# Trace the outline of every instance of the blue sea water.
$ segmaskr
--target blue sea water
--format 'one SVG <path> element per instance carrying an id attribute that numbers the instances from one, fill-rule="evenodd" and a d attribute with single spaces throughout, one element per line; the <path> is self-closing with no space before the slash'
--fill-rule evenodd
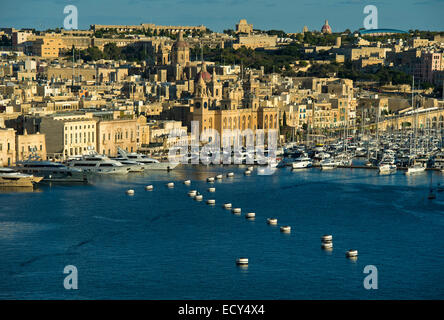
<path id="1" fill-rule="evenodd" d="M 0 299 L 444 299 L 444 193 L 438 193 L 435 200 L 427 200 L 431 172 L 415 176 L 406 176 L 401 172 L 388 176 L 379 176 L 376 171 L 363 169 L 339 169 L 323 172 L 315 168 L 294 172 L 283 168 L 270 176 L 259 175 L 243 176 L 244 168 L 222 166 L 206 167 L 182 166 L 171 172 L 154 172 L 124 176 L 95 177 L 89 185 L 43 185 L 33 192 L 4 192 L 0 194 Z M 365 265 L 375 265 L 378 270 L 378 290 L 366 290 L 363 285 Z M 75 265 L 78 271 L 78 290 L 64 290 L 65 265 Z M 216 193 L 208 193 L 207 177 L 233 170 L 237 175 L 213 183 Z M 331 252 L 321 250 L 320 236 L 332 233 L 334 246 Z M 221 207 L 225 201 L 242 208 L 242 216 L 236 216 Z M 204 202 L 197 202 L 187 196 L 190 189 L 198 189 L 204 196 Z M 344 253 L 351 248 L 358 249 L 358 261 L 347 260 Z M 248 268 L 238 268 L 234 260 L 239 257 L 248 257 L 250 262 Z M 444 175 L 433 172 L 433 183 L 444 183 Z M 280 234 L 279 225 L 291 225 L 291 234 Z M 279 226 L 266 225 L 267 217 L 277 217 Z M 256 220 L 248 221 L 244 216 L 245 212 L 256 212 Z M 164 184 L 171 181 L 177 182 L 175 188 L 169 189 Z M 204 203 L 209 198 L 217 200 L 214 207 Z M 146 184 L 154 184 L 154 191 L 144 191 Z M 133 197 L 124 193 L 129 188 L 136 190 Z M 192 186 L 181 184 L 184 179 L 192 179 Z"/>

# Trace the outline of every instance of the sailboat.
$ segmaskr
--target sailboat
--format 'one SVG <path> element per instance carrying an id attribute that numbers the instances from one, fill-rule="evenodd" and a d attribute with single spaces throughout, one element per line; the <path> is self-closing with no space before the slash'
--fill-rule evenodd
<path id="1" fill-rule="evenodd" d="M 417 113 L 415 112 L 414 101 L 414 78 L 413 76 L 412 85 L 412 109 L 415 115 L 414 140 L 413 138 L 413 140 L 415 145 L 414 154 L 414 155 L 416 159 L 417 153 Z M 424 164 L 420 163 L 417 163 L 416 160 L 413 160 L 413 164 L 407 168 L 406 174 L 408 175 L 412 174 L 416 174 L 425 172 L 425 168 Z"/>

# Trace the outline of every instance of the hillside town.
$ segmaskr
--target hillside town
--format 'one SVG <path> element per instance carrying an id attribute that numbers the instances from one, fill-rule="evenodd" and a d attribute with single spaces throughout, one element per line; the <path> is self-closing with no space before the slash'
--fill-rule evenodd
<path id="1" fill-rule="evenodd" d="M 323 143 L 343 136 L 346 128 L 347 135 L 405 130 L 428 130 L 441 140 L 444 127 L 444 103 L 442 90 L 444 82 L 444 33 L 383 29 L 334 32 L 326 19 L 317 31 L 305 28 L 296 34 L 275 30 L 256 30 L 244 18 L 238 24 L 222 33 L 214 32 L 203 26 L 161 26 L 153 24 L 127 25 L 91 25 L 89 30 L 47 30 L 0 28 L 0 165 L 11 166 L 36 154 L 42 159 L 62 161 L 94 151 L 112 157 L 118 156 L 119 149 L 129 152 L 138 152 L 162 159 L 169 148 L 168 132 L 181 128 L 190 134 L 192 121 L 197 121 L 201 131 L 215 128 L 221 135 L 228 129 L 274 130 L 278 130 L 280 146 L 293 141 Z"/>

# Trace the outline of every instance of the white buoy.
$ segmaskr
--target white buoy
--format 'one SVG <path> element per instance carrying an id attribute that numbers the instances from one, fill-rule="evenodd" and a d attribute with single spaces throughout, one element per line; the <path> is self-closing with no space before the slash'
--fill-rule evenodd
<path id="1" fill-rule="evenodd" d="M 346 257 L 351 258 L 356 258 L 358 255 L 358 251 L 353 249 L 351 249 L 346 252 Z"/>
<path id="2" fill-rule="evenodd" d="M 251 175 L 251 171 L 249 170 L 247 170 L 243 173 L 246 175 Z"/>
<path id="3" fill-rule="evenodd" d="M 277 225 L 278 221 L 276 218 L 268 218 L 267 221 L 268 224 L 271 225 Z"/>
<path id="4" fill-rule="evenodd" d="M 135 193 L 136 192 L 132 189 L 130 189 L 126 191 L 126 194 L 130 195 L 134 195 Z"/>
<path id="5" fill-rule="evenodd" d="M 325 235 L 321 237 L 321 241 L 324 243 L 328 242 L 332 242 L 332 235 Z"/>
<path id="6" fill-rule="evenodd" d="M 237 258 L 236 260 L 236 264 L 239 265 L 248 265 L 249 261 L 248 258 Z"/>
<path id="7" fill-rule="evenodd" d="M 321 245 L 322 248 L 325 249 L 332 249 L 333 247 L 333 243 L 331 242 L 323 242 Z"/>
<path id="8" fill-rule="evenodd" d="M 154 189 L 153 185 L 148 185 L 144 188 L 146 189 L 144 190 L 151 191 Z"/>
<path id="9" fill-rule="evenodd" d="M 222 206 L 226 209 L 231 209 L 232 208 L 232 204 L 230 203 L 226 203 Z"/>
<path id="10" fill-rule="evenodd" d="M 186 185 L 190 185 L 191 184 L 191 180 L 185 180 L 183 183 Z"/>
<path id="11" fill-rule="evenodd" d="M 286 233 L 290 233 L 291 231 L 291 227 L 289 226 L 281 226 L 280 229 L 281 232 Z"/>
<path id="12" fill-rule="evenodd" d="M 233 208 L 232 211 L 234 214 L 240 214 L 241 212 L 241 208 Z"/>
<path id="13" fill-rule="evenodd" d="M 220 180 L 224 177 L 222 176 L 224 175 L 220 174 L 216 176 L 216 179 Z"/>
<path id="14" fill-rule="evenodd" d="M 172 182 L 168 183 L 165 185 L 169 188 L 174 188 L 174 183 Z"/>
<path id="15" fill-rule="evenodd" d="M 213 199 L 209 199 L 208 201 L 207 199 L 207 204 L 211 205 L 215 205 L 216 201 Z"/>
<path id="16" fill-rule="evenodd" d="M 246 169 L 249 171 L 253 171 L 254 169 L 254 167 L 252 166 L 250 166 Z"/>
<path id="17" fill-rule="evenodd" d="M 208 177 L 207 180 L 207 182 L 211 182 L 210 183 L 214 182 L 215 178 L 213 177 Z"/>
<path id="18" fill-rule="evenodd" d="M 233 177 L 234 175 L 234 173 L 233 172 L 229 172 L 228 174 L 227 172 L 227 177 Z"/>
<path id="19" fill-rule="evenodd" d="M 203 195 L 197 195 L 193 198 L 197 201 L 202 201 L 203 199 Z"/>
<path id="20" fill-rule="evenodd" d="M 215 192 L 216 190 L 217 189 L 213 187 L 209 187 L 211 188 L 208 188 L 208 192 Z"/>
<path id="21" fill-rule="evenodd" d="M 193 197 L 195 197 L 197 195 L 197 191 L 196 190 L 192 190 L 188 192 L 188 196 Z"/>
<path id="22" fill-rule="evenodd" d="M 246 219 L 254 219 L 255 217 L 255 213 L 253 212 L 249 212 L 251 213 L 248 213 L 244 216 L 246 216 Z"/>

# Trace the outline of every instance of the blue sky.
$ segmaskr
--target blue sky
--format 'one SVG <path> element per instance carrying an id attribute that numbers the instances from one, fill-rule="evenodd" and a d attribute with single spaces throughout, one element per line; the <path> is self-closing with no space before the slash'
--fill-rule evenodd
<path id="1" fill-rule="evenodd" d="M 326 18 L 334 31 L 342 31 L 348 28 L 353 31 L 363 27 L 363 8 L 370 3 L 378 8 L 379 28 L 393 28 L 405 30 L 414 29 L 444 31 L 444 0 L 378 0 L 374 1 L 358 0 L 14 0 L 0 0 L 0 27 L 33 27 L 39 29 L 62 27 L 64 18 L 63 9 L 65 5 L 72 4 L 77 6 L 79 14 L 79 29 L 88 29 L 90 24 L 128 24 L 153 23 L 163 25 L 198 25 L 203 24 L 215 31 L 221 31 L 229 28 L 233 29 L 239 18 L 245 18 L 258 29 L 280 29 L 289 32 L 300 32 L 305 24 L 311 30 L 319 30 Z"/>

